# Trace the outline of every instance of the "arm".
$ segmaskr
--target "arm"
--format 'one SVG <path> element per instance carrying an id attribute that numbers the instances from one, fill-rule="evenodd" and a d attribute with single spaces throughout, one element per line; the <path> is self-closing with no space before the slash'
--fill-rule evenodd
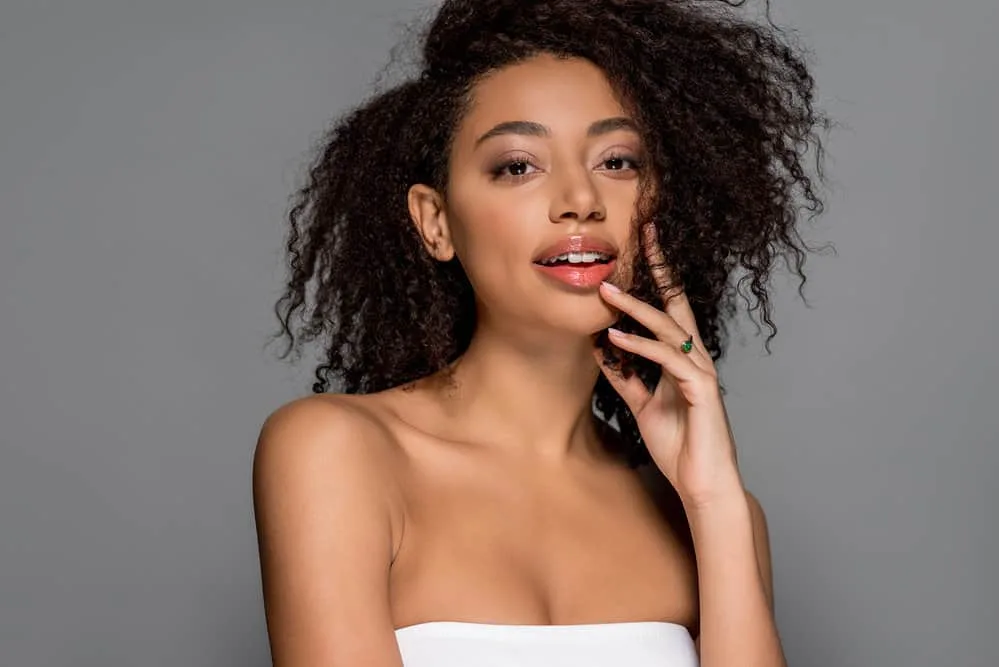
<path id="1" fill-rule="evenodd" d="M 346 667 L 363 664 L 375 667 L 402 667 L 402 662 L 394 634 L 389 602 L 388 581 L 393 548 L 393 506 L 386 490 L 395 488 L 388 478 L 386 461 L 387 441 L 377 426 L 355 410 L 326 399 L 306 398 L 281 407 L 265 421 L 255 452 L 253 475 L 254 502 L 267 628 L 275 667 Z"/>
<path id="2" fill-rule="evenodd" d="M 599 347 L 594 349 L 595 358 L 603 373 L 631 411 L 653 462 L 678 492 L 688 518 L 698 572 L 700 615 L 698 649 L 702 667 L 786 667 L 771 608 L 769 552 L 756 546 L 765 542 L 765 521 L 756 501 L 743 489 L 738 469 L 735 445 L 714 362 L 698 332 L 696 318 L 681 285 L 667 265 L 653 224 L 643 226 L 642 243 L 656 284 L 664 301 L 665 313 L 606 282 L 601 287 L 602 298 L 647 327 L 654 337 L 637 336 L 610 327 L 607 339 L 620 348 L 659 364 L 664 372 L 653 392 L 634 373 L 629 377 L 605 360 Z"/>
<path id="3" fill-rule="evenodd" d="M 709 506 L 688 510 L 698 569 L 700 600 L 700 632 L 696 642 L 702 667 L 754 666 L 759 665 L 786 667 L 773 615 L 772 576 L 768 533 L 765 516 L 757 498 L 746 492 Z"/>

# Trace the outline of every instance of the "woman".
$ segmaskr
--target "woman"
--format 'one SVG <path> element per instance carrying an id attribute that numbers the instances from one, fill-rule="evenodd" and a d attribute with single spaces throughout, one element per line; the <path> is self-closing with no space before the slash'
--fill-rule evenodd
<path id="1" fill-rule="evenodd" d="M 263 426 L 255 456 L 254 491 L 267 621 L 274 663 L 280 667 L 507 665 L 733 666 L 785 664 L 773 617 L 770 558 L 764 512 L 742 484 L 714 363 L 723 353 L 723 315 L 732 313 L 731 275 L 742 268 L 773 337 L 766 283 L 775 260 L 784 255 L 801 274 L 806 247 L 795 229 L 799 202 L 816 213 L 822 209 L 802 157 L 825 121 L 813 108 L 813 82 L 801 59 L 775 29 L 743 22 L 711 3 L 659 0 L 447 0 L 425 34 L 420 73 L 344 116 L 329 133 L 290 214 L 290 279 L 277 310 L 292 346 L 322 338 L 327 354 L 312 395 L 276 409 Z M 327 393 L 330 377 L 340 380 L 344 394 Z"/>

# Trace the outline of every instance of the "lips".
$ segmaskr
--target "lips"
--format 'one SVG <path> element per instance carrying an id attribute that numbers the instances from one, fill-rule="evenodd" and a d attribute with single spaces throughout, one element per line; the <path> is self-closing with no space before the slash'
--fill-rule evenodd
<path id="1" fill-rule="evenodd" d="M 617 250 L 612 244 L 599 238 L 579 235 L 565 237 L 541 250 L 534 259 L 534 266 L 544 278 L 560 286 L 571 290 L 588 292 L 594 290 L 613 273 L 616 262 Z M 589 261 L 590 257 L 580 261 L 579 253 L 591 253 L 595 258 L 596 254 L 606 256 L 596 261 Z M 552 262 L 551 260 L 570 254 L 577 255 L 566 262 Z"/>
<path id="2" fill-rule="evenodd" d="M 614 259 L 617 255 L 617 250 L 614 245 L 600 238 L 582 235 L 573 235 L 565 237 L 546 247 L 537 253 L 534 259 L 534 263 L 540 263 L 571 252 L 593 252 L 607 255 Z"/>

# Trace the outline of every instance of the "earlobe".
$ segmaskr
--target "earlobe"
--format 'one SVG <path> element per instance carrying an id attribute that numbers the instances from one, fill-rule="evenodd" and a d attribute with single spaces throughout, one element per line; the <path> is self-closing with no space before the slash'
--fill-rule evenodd
<path id="1" fill-rule="evenodd" d="M 417 229 L 428 252 L 436 259 L 440 261 L 450 261 L 454 256 L 454 250 L 451 240 L 446 211 L 440 194 L 432 188 L 423 184 L 415 184 L 408 190 L 408 206 L 411 218 Z"/>

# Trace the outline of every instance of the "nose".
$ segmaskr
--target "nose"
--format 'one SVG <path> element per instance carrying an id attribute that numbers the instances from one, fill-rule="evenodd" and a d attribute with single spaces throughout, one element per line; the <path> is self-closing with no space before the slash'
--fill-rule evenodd
<path id="1" fill-rule="evenodd" d="M 606 217 L 606 210 L 599 191 L 595 185 L 588 170 L 579 168 L 572 170 L 563 171 L 563 178 L 557 180 L 556 193 L 552 200 L 550 215 L 551 222 L 562 222 L 573 220 L 580 222 L 595 221 L 603 221 Z"/>

